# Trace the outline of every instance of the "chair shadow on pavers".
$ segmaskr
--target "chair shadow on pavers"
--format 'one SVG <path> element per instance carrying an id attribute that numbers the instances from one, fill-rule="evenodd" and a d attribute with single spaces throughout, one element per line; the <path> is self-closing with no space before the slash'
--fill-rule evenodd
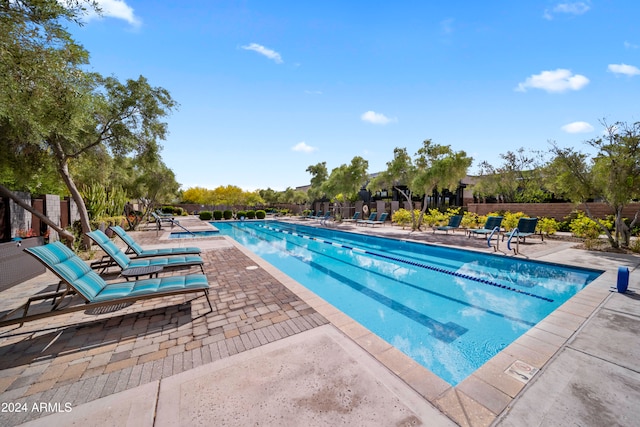
<path id="1" fill-rule="evenodd" d="M 87 312 L 78 315 L 68 324 L 59 323 L 51 327 L 51 332 L 32 331 L 8 336 L 13 330 L 0 334 L 0 339 L 7 338 L 7 343 L 0 343 L 0 371 L 24 365 L 28 365 L 38 360 L 52 360 L 60 356 L 67 356 L 76 354 L 78 358 L 86 357 L 80 354 L 88 350 L 136 339 L 144 339 L 145 336 L 163 334 L 168 335 L 184 329 L 186 325 L 193 324 L 194 319 L 192 301 L 180 300 L 177 304 L 116 315 L 87 320 Z M 119 307 L 121 311 L 129 307 Z"/>

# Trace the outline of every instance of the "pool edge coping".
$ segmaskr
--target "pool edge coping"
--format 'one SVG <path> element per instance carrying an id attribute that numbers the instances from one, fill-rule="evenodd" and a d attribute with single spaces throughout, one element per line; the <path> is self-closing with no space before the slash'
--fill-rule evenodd
<path id="1" fill-rule="evenodd" d="M 528 384 L 534 382 L 536 377 L 525 383 L 508 374 L 509 368 L 516 360 L 531 365 L 540 371 L 550 363 L 594 314 L 611 294 L 605 282 L 611 283 L 612 270 L 606 270 L 601 275 L 458 384 L 454 387 L 394 347 L 277 268 L 230 237 L 224 236 L 233 245 L 329 321 L 335 327 L 413 389 L 432 405 L 458 424 L 479 425 L 490 425 L 500 417 L 521 394 Z M 581 264 L 572 266 L 585 268 Z M 558 262 L 558 265 L 572 265 Z"/>

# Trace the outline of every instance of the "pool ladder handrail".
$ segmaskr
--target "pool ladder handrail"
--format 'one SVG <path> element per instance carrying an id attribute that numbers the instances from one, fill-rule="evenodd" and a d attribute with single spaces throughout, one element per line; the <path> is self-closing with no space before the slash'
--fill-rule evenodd
<path id="1" fill-rule="evenodd" d="M 491 240 L 493 236 L 496 232 L 500 233 L 500 228 L 499 226 L 495 226 L 489 235 L 487 242 L 488 247 L 490 248 L 492 247 L 491 242 Z M 494 247 L 494 251 L 498 251 L 499 247 L 499 236 L 500 235 L 496 236 L 496 244 Z"/>
<path id="2" fill-rule="evenodd" d="M 509 237 L 507 241 L 507 246 L 508 250 L 512 250 L 511 246 L 510 244 L 513 237 L 516 236 L 516 249 L 513 249 L 515 254 L 519 254 L 519 230 L 516 226 L 511 232 Z"/>

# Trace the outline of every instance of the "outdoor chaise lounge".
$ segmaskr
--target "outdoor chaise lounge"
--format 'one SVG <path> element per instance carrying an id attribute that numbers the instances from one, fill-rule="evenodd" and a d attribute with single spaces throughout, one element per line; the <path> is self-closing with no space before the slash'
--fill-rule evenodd
<path id="1" fill-rule="evenodd" d="M 443 226 L 439 226 L 433 227 L 433 234 L 437 231 L 444 231 L 448 234 L 449 229 L 453 232 L 460 227 L 461 222 L 463 217 L 462 215 L 454 215 L 449 218 L 449 221 L 447 225 Z"/>
<path id="2" fill-rule="evenodd" d="M 468 230 L 468 237 L 471 237 L 471 235 L 480 235 L 484 236 L 492 233 L 497 226 L 498 228 L 498 232 L 501 225 L 503 218 L 502 216 L 488 216 L 484 226 L 480 229 L 472 229 Z"/>
<path id="3" fill-rule="evenodd" d="M 156 212 L 151 212 L 151 216 L 153 217 L 156 222 L 158 230 L 162 228 L 162 223 L 170 223 L 172 228 L 173 228 L 174 225 L 180 225 L 179 221 L 176 220 L 171 217 L 158 215 Z"/>
<path id="4" fill-rule="evenodd" d="M 111 226 L 110 228 L 127 246 L 126 254 L 133 254 L 134 258 L 143 258 L 163 256 L 182 255 L 199 255 L 201 252 L 200 248 L 196 247 L 178 247 L 155 249 L 143 249 L 121 226 Z"/>
<path id="5" fill-rule="evenodd" d="M 355 222 L 359 219 L 360 215 L 360 212 L 355 212 L 355 213 L 352 218 L 346 218 L 341 221 L 345 222 Z"/>
<path id="6" fill-rule="evenodd" d="M 538 222 L 538 218 L 520 218 L 517 227 L 512 230 L 508 235 L 508 239 L 515 235 L 518 239 L 522 239 L 523 244 L 527 237 L 536 234 L 536 227 Z M 540 235 L 544 241 L 542 233 Z M 504 241 L 504 235 L 503 238 Z"/>
<path id="7" fill-rule="evenodd" d="M 381 214 L 379 219 L 370 221 L 369 220 L 365 221 L 364 225 L 370 225 L 373 227 L 375 227 L 375 225 L 384 225 L 387 217 L 388 215 L 389 214 L 385 212 Z"/>
<path id="8" fill-rule="evenodd" d="M 0 320 L 0 327 L 15 324 L 22 324 L 26 322 L 81 310 L 85 310 L 101 306 L 129 303 L 141 300 L 188 293 L 203 293 L 211 310 L 207 314 L 214 311 L 208 297 L 209 286 L 206 276 L 202 274 L 196 274 L 181 276 L 173 276 L 129 282 L 107 283 L 80 258 L 60 241 L 41 246 L 25 249 L 25 251 L 35 257 L 54 273 L 66 285 L 65 289 L 54 292 L 36 295 L 28 299 L 26 303 L 4 315 Z M 47 305 L 48 310 L 27 314 L 32 302 L 54 298 L 54 305 Z M 21 316 L 15 317 L 15 315 L 21 311 Z"/>
<path id="9" fill-rule="evenodd" d="M 356 225 L 365 225 L 369 222 L 371 222 L 375 221 L 377 217 L 377 213 L 375 212 L 374 212 L 369 215 L 368 219 L 356 220 Z"/>
<path id="10" fill-rule="evenodd" d="M 134 268 L 156 266 L 160 266 L 166 269 L 171 268 L 183 268 L 193 266 L 199 266 L 204 274 L 203 261 L 201 257 L 194 255 L 189 255 L 136 259 L 131 259 L 123 252 L 100 230 L 96 230 L 86 234 L 106 253 L 103 259 L 92 264 L 92 268 L 102 268 L 101 273 L 111 266 L 116 265 L 123 271 Z"/>

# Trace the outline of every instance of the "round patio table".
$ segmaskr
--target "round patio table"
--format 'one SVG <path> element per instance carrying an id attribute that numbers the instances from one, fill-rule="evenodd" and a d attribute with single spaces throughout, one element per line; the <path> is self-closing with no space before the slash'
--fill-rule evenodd
<path id="1" fill-rule="evenodd" d="M 141 276 L 149 275 L 149 279 L 155 276 L 157 278 L 159 273 L 163 270 L 163 266 L 155 265 L 157 266 L 152 266 L 138 267 L 130 268 L 122 271 L 121 274 L 129 282 L 129 278 L 134 277 L 136 281 Z"/>

